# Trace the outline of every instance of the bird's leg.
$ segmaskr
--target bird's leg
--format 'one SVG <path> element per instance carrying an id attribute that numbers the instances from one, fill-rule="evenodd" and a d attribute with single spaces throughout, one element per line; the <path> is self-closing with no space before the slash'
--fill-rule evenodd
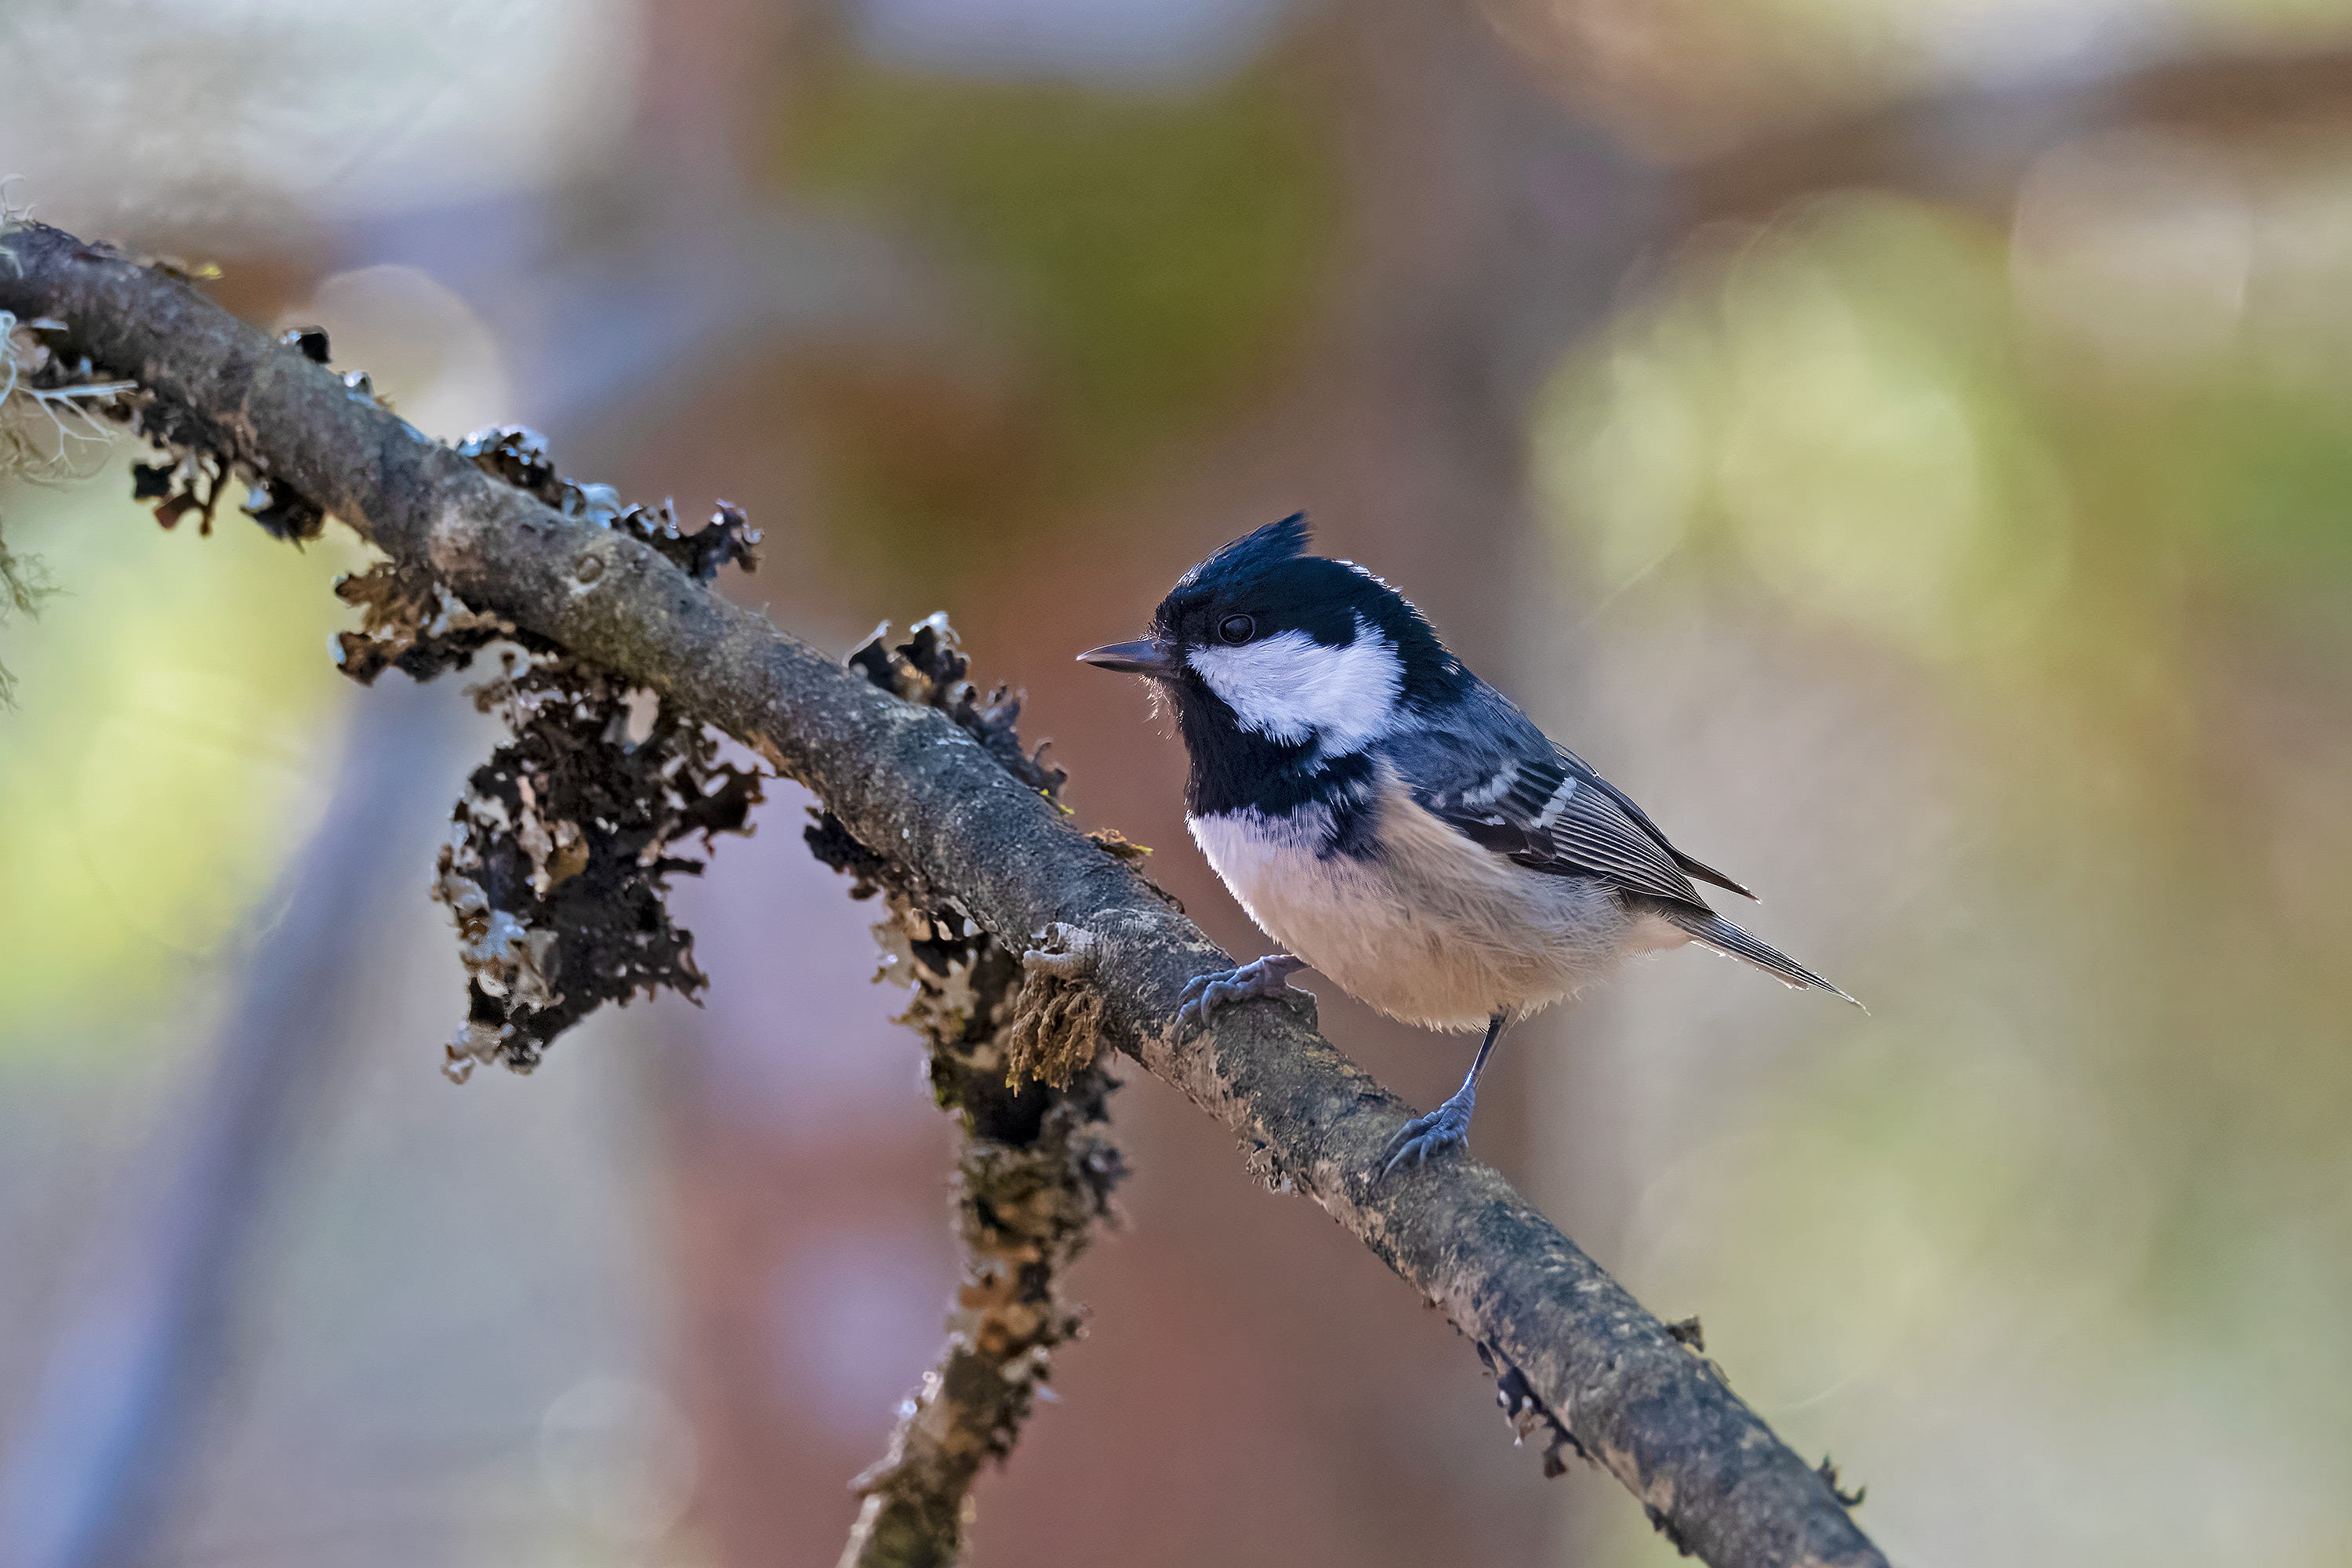
<path id="1" fill-rule="evenodd" d="M 1227 971 L 1195 977 L 1186 984 L 1176 1018 L 1180 1025 L 1195 1025 L 1205 1027 L 1216 1010 L 1234 1002 L 1256 997 L 1279 999 L 1290 991 L 1286 977 L 1307 965 L 1305 960 L 1285 953 L 1275 953 Z"/>
<path id="2" fill-rule="evenodd" d="M 1419 1164 L 1451 1149 L 1466 1146 L 1466 1135 L 1475 1109 L 1477 1080 L 1507 1022 L 1508 1012 L 1499 1011 L 1491 1016 L 1486 1036 L 1463 1086 L 1433 1111 L 1406 1122 L 1382 1149 L 1383 1176 L 1402 1164 Z"/>

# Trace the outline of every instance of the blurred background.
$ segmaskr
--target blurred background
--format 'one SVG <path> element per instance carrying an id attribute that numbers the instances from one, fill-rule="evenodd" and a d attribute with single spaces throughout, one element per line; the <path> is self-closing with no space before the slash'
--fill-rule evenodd
<path id="1" fill-rule="evenodd" d="M 1869 1487 L 1861 1521 L 1906 1565 L 2352 1562 L 2352 5 L 2324 0 L 865 0 L 15 1 L 0 12 L 0 166 L 10 201 L 87 237 L 222 268 L 215 295 L 257 323 L 310 323 L 431 435 L 516 419 L 548 431 L 563 470 L 703 517 L 723 496 L 767 531 L 764 564 L 727 589 L 832 648 L 944 607 L 1071 773 L 1079 819 L 1160 847 L 1150 870 L 1236 953 L 1264 950 L 1182 834 L 1180 754 L 1131 686 L 1071 664 L 1076 650 L 1135 633 L 1173 575 L 1222 541 L 1293 510 L 1412 594 L 1457 648 L 1706 858 L 1766 890 L 1756 928 L 1864 998 L 1869 1016 L 1685 951 L 1512 1035 L 1477 1146 L 1663 1316 L 1703 1315 L 1710 1353 L 1787 1440 Z M 495 740 L 457 686 L 352 688 L 327 662 L 348 535 L 293 552 L 236 518 L 165 533 L 129 501 L 122 448 L 90 484 L 0 491 L 8 539 L 60 592 L 0 636 L 17 702 L 0 713 L 0 1556 L 7 1567 L 829 1563 L 900 1399 L 934 1355 L 954 1266 L 943 1193 L 950 1146 L 856 905 L 800 845 L 804 797 L 787 785 L 678 899 L 711 990 L 596 1019 L 530 1078 L 438 1075 L 463 981 L 427 871 L 460 780 Z M 979 1563 L 1651 1565 L 1675 1560 L 1612 1480 L 1514 1451 L 1469 1347 L 1309 1205 L 1255 1188 L 1224 1132 L 1134 1068 L 1116 1104 L 1129 1217 L 1080 1268 L 1095 1325 L 978 1508 Z M 1312 978 L 1332 1037 L 1423 1106 L 1457 1083 L 1468 1046 L 1381 1024 Z"/>

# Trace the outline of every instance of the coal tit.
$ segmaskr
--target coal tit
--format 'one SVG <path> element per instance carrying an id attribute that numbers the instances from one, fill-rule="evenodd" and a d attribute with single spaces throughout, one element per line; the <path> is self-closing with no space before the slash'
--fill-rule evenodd
<path id="1" fill-rule="evenodd" d="M 1308 530 L 1300 513 L 1238 539 L 1185 574 L 1158 608 L 1149 638 L 1085 652 L 1083 663 L 1152 678 L 1171 701 L 1189 755 L 1188 825 L 1203 855 L 1250 916 L 1284 951 L 1191 984 L 1179 1021 L 1204 1026 L 1215 1009 L 1244 998 L 1282 996 L 1290 974 L 1310 965 L 1382 1014 L 1429 1028 L 1486 1031 L 1464 1086 L 1434 1111 L 1408 1122 L 1383 1152 L 1389 1171 L 1465 1144 L 1479 1076 L 1507 1024 L 1586 987 L 1631 955 L 1698 942 L 1800 988 L 1843 991 L 1715 913 L 1694 889 L 1693 878 L 1752 900 L 1747 889 L 1675 847 L 1640 807 L 1452 656 L 1412 603 L 1360 565 L 1307 555 Z"/>

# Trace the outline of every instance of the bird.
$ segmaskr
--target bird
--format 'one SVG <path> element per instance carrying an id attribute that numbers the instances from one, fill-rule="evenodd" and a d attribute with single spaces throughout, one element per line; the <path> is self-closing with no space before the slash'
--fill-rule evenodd
<path id="1" fill-rule="evenodd" d="M 1382 1176 L 1466 1147 L 1480 1076 L 1508 1025 L 1592 984 L 1632 956 L 1696 942 L 1762 970 L 1790 986 L 1853 997 L 1714 911 L 1694 880 L 1753 900 L 1750 889 L 1675 847 L 1641 806 L 1461 662 L 1407 597 L 1361 564 L 1314 555 L 1306 514 L 1297 513 L 1234 540 L 1185 573 L 1157 607 L 1148 637 L 1085 651 L 1081 663 L 1150 679 L 1172 714 L 1190 762 L 1184 794 L 1189 832 L 1225 887 L 1280 951 L 1192 981 L 1180 999 L 1179 1026 L 1203 1027 L 1226 1005 L 1290 994 L 1289 976 L 1310 966 L 1382 1015 L 1436 1031 L 1485 1031 L 1461 1089 L 1391 1137 L 1376 1163 Z"/>

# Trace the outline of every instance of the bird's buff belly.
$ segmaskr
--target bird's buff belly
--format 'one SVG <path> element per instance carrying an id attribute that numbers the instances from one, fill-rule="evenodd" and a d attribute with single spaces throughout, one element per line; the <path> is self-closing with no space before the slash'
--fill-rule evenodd
<path id="1" fill-rule="evenodd" d="M 1478 1028 L 1497 1010 L 1524 1014 L 1582 989 L 1631 954 L 1686 940 L 1660 921 L 1629 910 L 1614 892 L 1594 880 L 1532 873 L 1479 847 L 1406 799 L 1392 795 L 1381 802 L 1381 853 L 1375 860 L 1319 854 L 1325 833 L 1314 818 L 1269 819 L 1253 810 L 1190 819 L 1191 831 L 1214 869 L 1261 930 L 1359 999 L 1385 1015 L 1428 1028 Z"/>

